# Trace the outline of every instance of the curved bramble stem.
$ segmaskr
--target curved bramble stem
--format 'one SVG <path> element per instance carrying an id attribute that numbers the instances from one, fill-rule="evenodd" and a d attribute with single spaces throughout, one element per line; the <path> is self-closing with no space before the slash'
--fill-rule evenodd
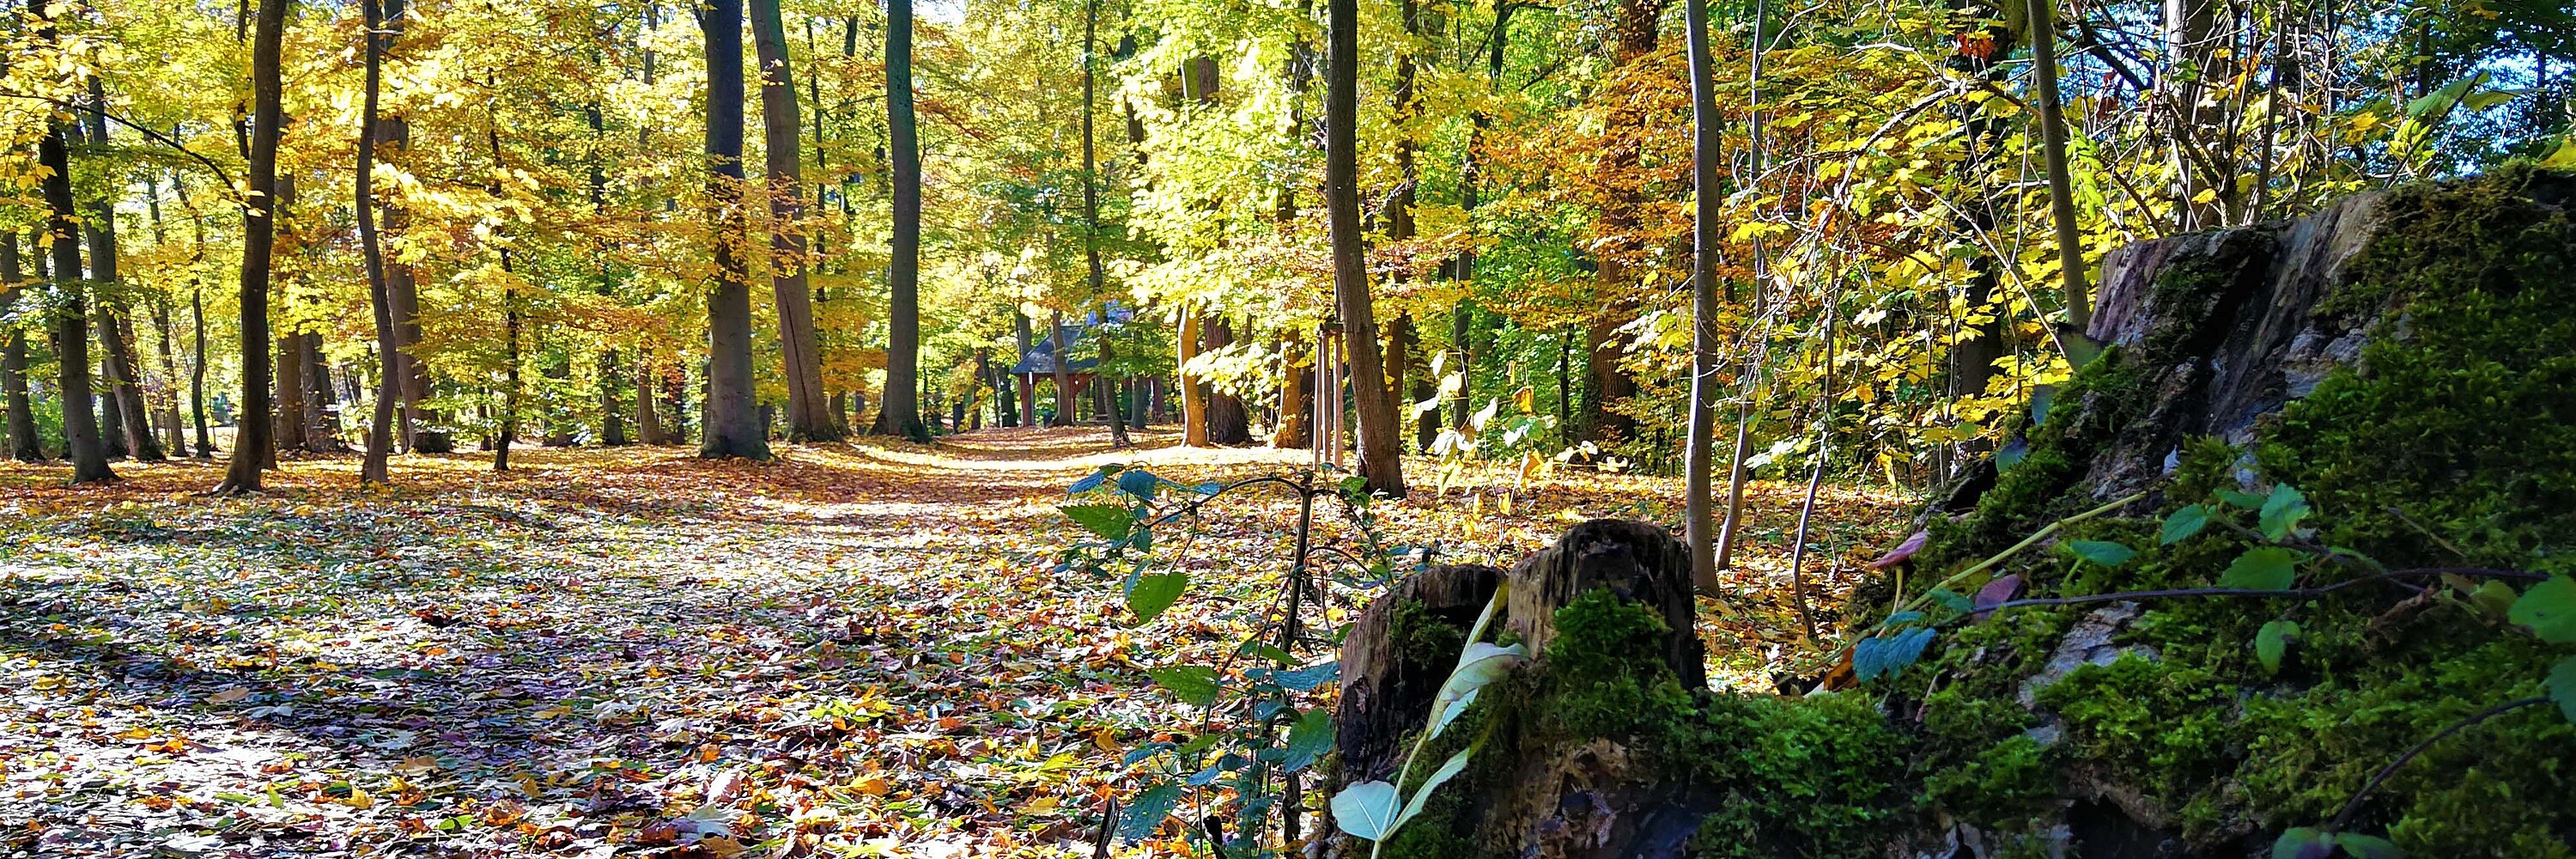
<path id="1" fill-rule="evenodd" d="M 2141 491 L 2052 523 L 2003 551 L 1942 580 L 1902 606 L 1900 610 L 1918 608 L 1932 592 L 1945 589 L 1972 576 L 1989 570 L 2008 558 L 2054 534 L 2066 526 L 2096 517 L 2145 498 L 2148 493 Z"/>
<path id="2" fill-rule="evenodd" d="M 2505 702 L 2471 715 L 2447 727 L 2409 749 L 2376 772 L 2364 786 L 2350 797 L 2329 824 L 2327 830 L 2333 832 L 2342 832 L 2357 812 L 2362 801 L 2399 769 L 2434 745 L 2455 734 L 2495 717 L 2517 709 L 2549 703 L 2548 697 L 2533 697 Z"/>

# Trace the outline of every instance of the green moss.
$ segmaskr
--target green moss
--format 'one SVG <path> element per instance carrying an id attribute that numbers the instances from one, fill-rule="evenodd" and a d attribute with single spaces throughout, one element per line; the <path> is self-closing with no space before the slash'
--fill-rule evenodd
<path id="1" fill-rule="evenodd" d="M 1798 697 L 1710 696 L 1679 738 L 1698 765 L 1693 775 L 1719 799 L 1691 845 L 1691 855 L 1702 857 L 1872 857 L 1915 814 L 1904 800 L 1912 788 L 1904 783 L 1911 738 L 1894 729 L 1869 698 L 1852 693 Z"/>
<path id="2" fill-rule="evenodd" d="M 1466 628 L 1441 616 L 1417 600 L 1407 599 L 1398 605 L 1389 623 L 1388 637 L 1400 654 L 1457 654 L 1464 648 Z"/>

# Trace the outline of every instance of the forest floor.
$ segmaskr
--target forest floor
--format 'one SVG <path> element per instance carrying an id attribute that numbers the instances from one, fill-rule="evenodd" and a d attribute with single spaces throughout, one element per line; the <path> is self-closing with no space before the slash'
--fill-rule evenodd
<path id="1" fill-rule="evenodd" d="M 1058 553 L 1083 533 L 1056 511 L 1072 482 L 1104 462 L 1137 463 L 1183 483 L 1295 470 L 1305 456 L 1259 449 L 1188 450 L 1170 432 L 1143 433 L 1144 450 L 1112 451 L 1099 430 L 983 430 L 924 446 L 883 442 L 781 447 L 777 464 L 699 460 L 687 448 L 519 449 L 503 475 L 481 454 L 397 457 L 392 490 L 359 492 L 354 457 L 294 459 L 253 499 L 196 498 L 220 477 L 221 463 L 117 464 L 119 484 L 65 489 L 61 465 L 0 465 L 0 856 L 569 855 L 1090 856 L 1109 802 L 1133 788 L 1121 754 L 1130 746 L 1196 723 L 1141 669 L 1178 662 L 1213 663 L 1252 627 L 1281 577 L 1296 506 L 1285 492 L 1217 502 L 1190 538 L 1166 536 L 1157 551 L 1188 566 L 1196 590 L 1162 618 L 1133 627 L 1117 579 L 1057 570 Z M 1438 559 L 1509 563 L 1586 517 L 1678 519 L 1676 481 L 1584 472 L 1530 482 L 1495 467 L 1447 494 L 1376 506 L 1390 544 L 1438 547 Z M 1766 690 L 1772 675 L 1817 667 L 1788 601 L 1787 553 L 1804 485 L 1755 484 L 1747 553 L 1729 577 L 1736 599 L 1700 602 L 1717 683 Z M 1818 512 L 1810 587 L 1828 605 L 1849 588 L 1854 561 L 1895 542 L 1907 504 L 1893 492 L 1827 486 Z M 1347 618 L 1376 583 L 1336 587 L 1330 611 Z M 1327 515 L 1320 539 L 1352 544 L 1355 532 Z"/>

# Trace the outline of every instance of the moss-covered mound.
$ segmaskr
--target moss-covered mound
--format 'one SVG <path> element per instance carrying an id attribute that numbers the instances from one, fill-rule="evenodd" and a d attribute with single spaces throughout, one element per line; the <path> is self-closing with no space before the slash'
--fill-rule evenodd
<path id="1" fill-rule="evenodd" d="M 1841 691 L 1792 699 L 1689 691 L 1651 652 L 1669 631 L 1656 613 L 1600 590 L 1563 605 L 1544 654 L 1482 698 L 1413 772 L 1477 743 L 1475 762 L 1384 853 L 1393 856 L 1601 855 L 1547 841 L 1582 837 L 1575 795 L 1689 821 L 1682 838 L 1664 837 L 1649 820 L 1623 855 L 2264 857 L 2284 830 L 2341 824 L 2419 857 L 2576 857 L 2576 725 L 2552 706 L 2524 706 L 2460 729 L 2369 784 L 2411 748 L 2498 704 L 2543 696 L 2549 666 L 2572 653 L 2507 620 L 2505 606 L 2539 574 L 2576 573 L 2576 176 L 2516 167 L 2473 180 L 2405 189 L 2356 208 L 2339 237 L 2297 224 L 2182 239 L 2152 250 L 2153 282 L 2111 313 L 2118 345 L 2079 372 L 1971 512 L 1936 518 L 1902 593 L 1892 576 L 1858 605 L 1920 607 L 1937 635 L 1920 660 Z M 2278 594 L 2190 594 L 2009 607 L 1978 619 L 1967 594 L 2009 575 L 2025 600 L 2229 586 Z M 2079 512 L 2135 497 L 1929 595 L 1922 591 Z M 1517 807 L 1494 798 L 1535 794 L 1558 807 Z"/>
<path id="2" fill-rule="evenodd" d="M 2020 608 L 1946 634 L 1938 656 L 1877 693 L 1920 702 L 1925 808 L 2010 840 L 2046 841 L 2063 824 L 2082 855 L 2142 855 L 2140 843 L 2202 856 L 2263 855 L 2281 830 L 2328 824 L 2376 772 L 2421 741 L 2492 705 L 2541 695 L 2548 666 L 2566 653 L 2503 621 L 2501 607 L 2525 581 L 2472 574 L 2353 586 L 2320 598 L 2175 597 L 2143 600 L 2090 652 L 2069 652 L 2067 635 L 2102 606 Z M 2576 217 L 2576 177 L 2516 167 L 2474 180 L 2401 189 L 2380 201 L 2360 248 L 2318 298 L 2315 313 L 2346 319 L 2365 334 L 2358 355 L 2250 426 L 2250 442 L 2186 441 L 2139 506 L 2065 528 L 2055 542 L 1997 565 L 2042 598 L 2214 585 L 2249 548 L 2276 543 L 2258 532 L 2276 486 L 2295 487 L 2315 510 L 2286 536 L 2301 587 L 2314 588 L 2390 570 L 2448 566 L 2562 574 L 2576 570 Z M 2499 716 L 2427 748 L 2354 807 L 2346 828 L 2385 836 L 2414 856 L 2576 857 L 2576 727 L 2552 708 L 2533 706 Z M 1965 516 L 1936 522 L 1925 571 L 1939 574 L 1991 555 L 2049 523 L 2100 502 L 2083 475 L 2103 441 L 2160 406 L 2139 380 L 2170 371 L 2188 339 L 2170 335 L 2113 351 L 2081 372 L 2031 438 L 2031 453 Z M 2194 279 L 2234 280 L 2202 258 L 2168 262 L 2161 287 L 2188 294 Z M 2189 504 L 2212 512 L 2212 525 L 2165 546 L 2160 523 Z M 2081 559 L 2066 548 L 2087 540 L 2119 543 L 2140 553 L 2117 567 Z M 2256 640 L 2270 621 L 2296 625 L 2277 666 L 2260 659 Z M 2027 680 L 2072 655 L 2085 663 L 2040 689 Z"/>

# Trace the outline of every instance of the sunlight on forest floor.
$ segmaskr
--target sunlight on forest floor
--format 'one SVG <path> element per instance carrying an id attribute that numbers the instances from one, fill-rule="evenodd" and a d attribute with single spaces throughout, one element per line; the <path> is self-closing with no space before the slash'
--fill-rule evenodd
<path id="1" fill-rule="evenodd" d="M 292 459 L 257 499 L 195 498 L 220 478 L 221 463 L 120 464 L 114 487 L 65 489 L 61 465 L 0 465 L 0 669 L 9 702 L 0 740 L 0 846 L 60 857 L 133 853 L 204 856 L 369 852 L 598 855 L 641 847 L 702 856 L 768 843 L 859 855 L 1089 855 L 1106 801 L 1126 790 L 1119 753 L 1183 721 L 1140 669 L 1180 660 L 1212 661 L 1253 627 L 1288 553 L 1296 505 L 1281 492 L 1215 503 L 1194 536 L 1165 538 L 1199 590 L 1159 620 L 1131 629 L 1117 581 L 1054 571 L 1057 552 L 1081 532 L 1055 511 L 1071 481 L 1103 462 L 1133 462 L 1185 483 L 1301 468 L 1303 452 L 1180 448 L 1176 432 L 1145 431 L 1142 451 L 1111 451 L 1102 430 L 982 430 L 927 446 L 882 442 L 778 447 L 782 462 L 701 461 L 688 448 L 517 449 L 512 473 L 490 473 L 488 454 L 397 457 L 392 490 L 359 494 L 354 456 Z M 1437 546 L 1436 558 L 1509 564 L 1585 517 L 1640 517 L 1676 524 L 1676 480 L 1564 473 L 1519 492 L 1504 515 L 1510 472 L 1496 467 L 1433 499 L 1427 462 L 1408 463 L 1423 489 L 1379 511 L 1394 545 Z M 1817 666 L 1787 599 L 1787 551 L 1804 485 L 1758 484 L 1730 604 L 1700 601 L 1717 682 L 1754 689 Z M 1827 486 L 1816 519 L 1810 581 L 1828 625 L 1858 563 L 1903 530 L 1905 498 Z M 1337 586 L 1328 611 L 1345 618 L 1372 594 Z M 1322 516 L 1321 540 L 1350 538 L 1337 516 Z"/>

